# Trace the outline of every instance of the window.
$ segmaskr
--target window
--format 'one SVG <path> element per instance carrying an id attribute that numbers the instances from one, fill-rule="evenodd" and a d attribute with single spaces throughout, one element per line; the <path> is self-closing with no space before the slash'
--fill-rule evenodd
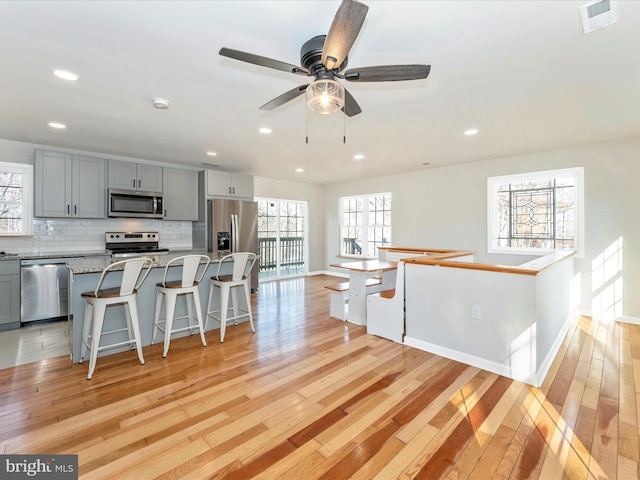
<path id="1" fill-rule="evenodd" d="M 342 197 L 340 201 L 341 215 L 341 255 L 350 256 L 377 257 L 377 246 L 391 246 L 391 193 L 382 193 L 360 196 Z"/>
<path id="2" fill-rule="evenodd" d="M 269 199 L 258 199 L 258 237 L 260 261 L 259 278 L 279 278 L 284 276 L 304 274 L 306 270 L 306 231 L 307 203 L 300 201 Z"/>
<path id="3" fill-rule="evenodd" d="M 583 227 L 583 168 L 566 169 L 499 177 L 488 177 L 488 211 L 489 253 L 545 254 L 556 250 L 575 250 L 579 255 L 582 251 Z"/>
<path id="4" fill-rule="evenodd" d="M 33 169 L 31 165 L 0 162 L 0 236 L 19 236 L 32 235 L 32 199 Z"/>

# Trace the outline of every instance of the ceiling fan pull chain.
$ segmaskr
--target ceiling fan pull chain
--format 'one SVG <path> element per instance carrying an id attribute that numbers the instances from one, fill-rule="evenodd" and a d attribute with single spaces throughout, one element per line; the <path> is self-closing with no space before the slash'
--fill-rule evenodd
<path id="1" fill-rule="evenodd" d="M 343 115 L 343 144 L 346 144 L 346 115 Z"/>

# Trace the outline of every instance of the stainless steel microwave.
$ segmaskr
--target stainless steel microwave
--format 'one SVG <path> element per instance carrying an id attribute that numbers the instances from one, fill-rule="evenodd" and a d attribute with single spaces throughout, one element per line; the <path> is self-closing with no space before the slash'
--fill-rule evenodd
<path id="1" fill-rule="evenodd" d="M 155 192 L 145 192 L 114 189 L 108 189 L 108 217 L 115 217 L 154 218 L 163 218 L 163 194 Z"/>

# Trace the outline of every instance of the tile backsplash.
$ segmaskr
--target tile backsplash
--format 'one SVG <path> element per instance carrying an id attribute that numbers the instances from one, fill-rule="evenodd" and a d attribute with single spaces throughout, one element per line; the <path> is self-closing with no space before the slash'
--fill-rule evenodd
<path id="1" fill-rule="evenodd" d="M 32 237 L 23 237 L 0 238 L 0 250 L 8 253 L 29 254 L 103 251 L 105 247 L 104 233 L 110 231 L 156 231 L 160 233 L 160 247 L 171 249 L 192 249 L 192 221 L 169 221 L 138 219 L 40 219 L 34 220 Z"/>

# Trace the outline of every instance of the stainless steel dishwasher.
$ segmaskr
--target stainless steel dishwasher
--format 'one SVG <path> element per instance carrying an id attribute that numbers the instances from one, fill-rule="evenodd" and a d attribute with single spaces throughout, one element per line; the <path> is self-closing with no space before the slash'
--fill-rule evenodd
<path id="1" fill-rule="evenodd" d="M 68 316 L 69 312 L 70 272 L 66 263 L 73 258 L 68 257 L 64 258 L 21 260 L 21 323 Z M 74 259 L 83 257 L 73 257 Z"/>

